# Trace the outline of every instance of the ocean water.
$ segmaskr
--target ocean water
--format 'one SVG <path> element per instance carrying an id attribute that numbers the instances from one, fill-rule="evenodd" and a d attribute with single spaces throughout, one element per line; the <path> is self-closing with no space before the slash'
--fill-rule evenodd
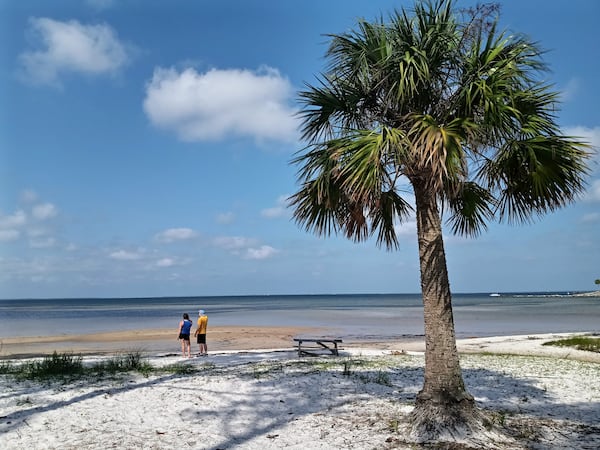
<path id="1" fill-rule="evenodd" d="M 295 326 L 324 327 L 329 334 L 349 338 L 371 339 L 418 336 L 423 334 L 423 312 L 420 294 L 357 294 L 353 295 L 285 295 L 148 298 L 0 300 L 0 337 L 57 335 L 157 328 L 177 328 L 184 311 L 194 320 L 199 308 L 205 309 L 209 317 L 209 326 L 237 325 L 258 326 Z M 453 294 L 453 308 L 457 337 L 481 337 L 498 335 L 531 334 L 553 332 L 600 332 L 600 298 L 574 297 L 559 293 L 506 294 L 496 297 L 485 294 Z"/>

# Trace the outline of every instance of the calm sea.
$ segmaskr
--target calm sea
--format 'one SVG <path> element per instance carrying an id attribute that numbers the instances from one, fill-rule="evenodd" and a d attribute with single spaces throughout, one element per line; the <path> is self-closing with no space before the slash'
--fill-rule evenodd
<path id="1" fill-rule="evenodd" d="M 199 308 L 205 309 L 209 317 L 209 325 L 292 326 L 324 327 L 329 333 L 347 338 L 375 339 L 423 335 L 423 313 L 420 294 L 360 295 L 296 295 L 144 298 L 11 300 L 0 300 L 0 338 L 14 336 L 39 336 L 156 328 L 176 328 L 183 313 L 187 311 L 194 320 Z M 462 337 L 585 331 L 600 332 L 600 298 L 573 297 L 562 294 L 503 294 L 497 298 L 487 294 L 453 294 L 453 307 L 457 336 Z"/>

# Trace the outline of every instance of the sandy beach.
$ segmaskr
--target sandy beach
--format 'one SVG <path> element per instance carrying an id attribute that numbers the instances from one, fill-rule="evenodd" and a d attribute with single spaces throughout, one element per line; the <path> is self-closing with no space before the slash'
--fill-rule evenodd
<path id="1" fill-rule="evenodd" d="M 180 346 L 176 330 L 170 329 L 145 329 L 99 333 L 0 338 L 0 358 L 15 357 L 32 357 L 51 353 L 55 351 L 82 354 L 111 354 L 116 352 L 137 351 L 147 354 L 158 354 L 180 352 Z M 319 333 L 318 329 L 306 327 L 268 327 L 234 326 L 211 327 L 208 339 L 210 351 L 261 349 L 276 349 L 289 348 L 292 342 L 293 337 L 305 334 L 309 335 Z M 197 349 L 197 345 L 193 345 L 193 349 Z"/>
<path id="2" fill-rule="evenodd" d="M 424 343 L 419 339 L 392 342 L 344 343 L 340 356 L 298 357 L 291 337 L 319 330 L 283 327 L 222 327 L 209 333 L 209 357 L 182 358 L 172 330 L 156 330 L 133 336 L 129 333 L 3 340 L 2 355 L 19 355 L 14 363 L 48 350 L 80 350 L 89 364 L 116 351 L 142 347 L 153 350 L 147 353 L 148 361 L 157 369 L 145 376 L 134 372 L 111 376 L 51 382 L 19 381 L 0 375 L 0 449 L 77 449 L 133 448 L 156 449 L 356 449 L 421 448 L 406 441 L 408 413 L 422 384 Z M 532 448 L 539 449 L 595 449 L 600 447 L 600 354 L 541 345 L 546 342 L 569 334 L 534 335 L 468 339 L 458 341 L 465 382 L 481 408 L 487 412 L 506 438 L 495 443 L 498 449 Z M 491 448 L 478 436 L 470 436 L 462 448 Z M 167 339 L 164 353 L 157 344 Z"/>

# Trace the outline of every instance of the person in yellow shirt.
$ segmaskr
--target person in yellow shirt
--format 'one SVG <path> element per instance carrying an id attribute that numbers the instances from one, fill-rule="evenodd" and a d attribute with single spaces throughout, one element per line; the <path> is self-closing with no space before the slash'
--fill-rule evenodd
<path id="1" fill-rule="evenodd" d="M 206 334 L 207 328 L 208 318 L 204 310 L 199 310 L 199 317 L 197 323 L 197 328 L 195 332 L 195 336 L 196 336 L 199 347 L 199 352 L 198 356 L 207 356 L 207 351 Z"/>

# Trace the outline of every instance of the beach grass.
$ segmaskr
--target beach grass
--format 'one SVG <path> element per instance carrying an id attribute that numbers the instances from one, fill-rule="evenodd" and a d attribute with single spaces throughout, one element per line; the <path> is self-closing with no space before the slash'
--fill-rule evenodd
<path id="1" fill-rule="evenodd" d="M 0 374 L 11 375 L 20 380 L 36 380 L 40 381 L 60 378 L 72 380 L 82 378 L 89 375 L 94 375 L 98 376 L 136 371 L 147 376 L 154 368 L 150 363 L 146 361 L 140 352 L 132 352 L 120 355 L 88 365 L 84 365 L 82 356 L 69 353 L 59 353 L 55 351 L 39 360 L 28 361 L 23 363 L 14 363 L 7 361 L 0 363 Z"/>
<path id="2" fill-rule="evenodd" d="M 580 350 L 593 352 L 600 353 L 600 337 L 595 337 L 589 336 L 582 335 L 578 336 L 574 336 L 562 339 L 550 341 L 542 344 L 548 346 L 571 347 Z"/>
<path id="3" fill-rule="evenodd" d="M 53 354 L 45 357 L 38 361 L 31 361 L 16 367 L 14 374 L 19 378 L 31 380 L 36 379 L 45 379 L 59 377 L 67 377 L 72 378 L 77 377 L 85 372 L 85 368 L 83 364 L 83 360 L 81 356 L 64 353 L 60 353 L 54 352 Z"/>
<path id="4" fill-rule="evenodd" d="M 90 367 L 90 371 L 97 374 L 102 374 L 104 373 L 113 374 L 134 371 L 147 375 L 154 370 L 153 366 L 146 360 L 144 358 L 140 352 L 135 351 L 113 357 L 105 361 L 97 362 Z"/>

